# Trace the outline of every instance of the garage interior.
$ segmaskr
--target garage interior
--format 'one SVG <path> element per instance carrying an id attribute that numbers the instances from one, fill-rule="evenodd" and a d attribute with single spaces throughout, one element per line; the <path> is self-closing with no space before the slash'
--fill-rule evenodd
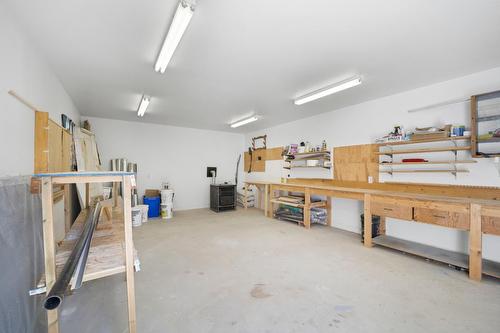
<path id="1" fill-rule="evenodd" d="M 497 332 L 500 324 L 500 45 L 500 3 L 496 1 L 369 1 L 365 0 L 259 1 L 156 0 L 148 1 L 58 1 L 0 0 L 0 102 L 1 110 L 0 217 L 0 332 L 403 332 Z"/>

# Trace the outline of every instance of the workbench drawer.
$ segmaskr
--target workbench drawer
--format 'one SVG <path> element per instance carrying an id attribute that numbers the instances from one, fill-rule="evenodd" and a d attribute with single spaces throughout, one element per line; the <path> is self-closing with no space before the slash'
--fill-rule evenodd
<path id="1" fill-rule="evenodd" d="M 500 217 L 482 216 L 482 232 L 486 234 L 490 234 L 500 236 Z"/>
<path id="2" fill-rule="evenodd" d="M 468 214 L 462 213 L 445 211 L 432 209 L 415 207 L 414 210 L 414 221 L 438 225 L 446 227 L 467 230 L 469 230 L 469 218 Z"/>
<path id="3" fill-rule="evenodd" d="M 371 207 L 371 211 L 373 215 L 377 215 L 381 216 L 401 219 L 406 220 L 413 220 L 413 208 L 409 206 L 400 206 L 382 203 L 376 202 L 372 202 Z"/>

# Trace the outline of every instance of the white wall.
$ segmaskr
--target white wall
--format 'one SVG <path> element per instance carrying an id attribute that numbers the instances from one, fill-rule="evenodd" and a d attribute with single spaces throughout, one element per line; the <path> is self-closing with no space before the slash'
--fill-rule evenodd
<path id="1" fill-rule="evenodd" d="M 272 147 L 305 141 L 319 145 L 324 138 L 330 147 L 369 143 L 389 132 L 394 125 L 402 125 L 408 129 L 420 126 L 440 126 L 448 123 L 469 125 L 469 109 L 467 103 L 456 104 L 409 114 L 407 110 L 445 101 L 500 89 L 500 67 L 490 70 L 367 102 L 255 132 L 246 135 L 246 145 L 248 145 L 252 136 L 267 134 L 268 146 Z M 467 238 L 465 232 L 418 223 L 395 222 L 388 219 L 387 234 L 455 251 L 467 252 Z M 395 176 L 381 175 L 381 181 L 427 182 L 437 183 L 500 186 L 500 178 L 492 159 L 477 159 L 478 163 L 464 166 L 470 170 L 470 174 L 460 174 L 456 179 L 450 174 L 429 175 L 431 174 Z M 363 206 L 358 201 L 334 199 L 333 218 L 334 226 L 359 233 L 359 215 Z M 254 173 L 245 176 L 251 179 L 279 180 L 282 175 L 281 160 L 267 164 L 265 173 Z M 500 262 L 500 237 L 484 235 L 484 257 Z M 310 177 L 327 178 L 328 173 L 306 169 L 294 172 L 291 177 Z M 471 158 L 469 153 L 461 153 L 460 158 Z M 449 154 L 440 157 L 450 159 Z M 439 158 L 439 154 L 432 157 Z M 299 107 L 296 112 L 301 112 Z"/>
<path id="2" fill-rule="evenodd" d="M 34 144 L 34 113 L 8 94 L 8 90 L 13 90 L 39 108 L 50 113 L 50 118 L 59 123 L 63 112 L 76 122 L 79 122 L 79 113 L 57 77 L 53 72 L 41 53 L 37 49 L 36 43 L 27 36 L 4 4 L 0 4 L 0 42 L 1 48 L 0 57 L 0 151 L 3 157 L 0 166 L 0 177 L 10 175 L 24 175 L 33 173 L 34 162 L 33 158 Z"/>
<path id="3" fill-rule="evenodd" d="M 98 118 L 88 118 L 92 126 L 92 130 L 95 134 L 103 166 L 107 171 L 110 167 L 110 160 L 114 158 L 126 158 L 130 161 L 138 164 L 138 189 L 141 199 L 145 189 L 159 189 L 162 183 L 168 181 L 175 190 L 174 210 L 202 208 L 209 206 L 209 189 L 210 179 L 206 177 L 206 167 L 210 166 L 217 167 L 217 182 L 234 181 L 237 158 L 243 151 L 244 136 L 239 134 L 152 124 L 137 122 L 131 122 Z M 240 182 L 242 177 L 240 164 Z"/>

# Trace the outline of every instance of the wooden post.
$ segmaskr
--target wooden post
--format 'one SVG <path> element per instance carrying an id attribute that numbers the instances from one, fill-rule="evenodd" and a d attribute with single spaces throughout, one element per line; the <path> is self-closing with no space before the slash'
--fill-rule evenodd
<path id="1" fill-rule="evenodd" d="M 305 201 L 303 211 L 303 221 L 305 228 L 310 229 L 310 211 L 311 197 L 310 190 L 309 188 L 305 188 L 305 193 L 304 191 L 305 197 Z"/>
<path id="2" fill-rule="evenodd" d="M 480 281 L 482 276 L 482 246 L 481 211 L 481 206 L 477 204 L 470 204 L 470 221 L 469 244 L 469 277 L 476 281 Z"/>
<path id="3" fill-rule="evenodd" d="M 44 177 L 42 180 L 42 210 L 43 232 L 43 238 L 45 270 L 46 289 L 48 294 L 54 284 L 56 279 L 55 247 L 53 216 L 53 189 L 51 177 Z M 49 333 L 59 333 L 58 316 L 58 312 L 56 308 L 55 310 L 47 310 L 48 330 Z"/>
<path id="4" fill-rule="evenodd" d="M 248 183 L 245 183 L 244 190 L 244 209 L 246 210 L 248 207 L 247 203 L 248 195 Z"/>
<path id="5" fill-rule="evenodd" d="M 117 182 L 113 182 L 112 192 L 113 202 L 113 207 L 118 207 L 118 195 L 119 183 Z"/>
<path id="6" fill-rule="evenodd" d="M 134 272 L 134 264 L 132 228 L 131 203 L 131 176 L 123 176 L 123 211 L 125 238 L 126 275 L 128 306 L 129 328 L 130 333 L 136 333 L 136 322 L 135 299 Z"/>
<path id="7" fill-rule="evenodd" d="M 380 216 L 380 221 L 378 230 L 378 234 L 381 235 L 385 235 L 386 231 L 386 217 L 384 216 Z"/>
<path id="8" fill-rule="evenodd" d="M 332 198 L 327 196 L 326 198 L 326 202 L 327 220 L 327 224 L 328 226 L 332 226 L 332 221 L 333 217 L 332 212 L 332 206 L 333 200 Z"/>
<path id="9" fill-rule="evenodd" d="M 269 198 L 269 184 L 265 184 L 264 187 L 264 215 L 270 217 L 269 212 L 268 214 Z"/>
<path id="10" fill-rule="evenodd" d="M 371 195 L 369 194 L 365 194 L 364 197 L 364 246 L 367 247 L 372 247 L 372 224 L 371 203 Z"/>
<path id="11" fill-rule="evenodd" d="M 64 184 L 64 206 L 65 226 L 65 230 L 66 234 L 70 229 L 72 224 L 72 218 L 71 214 L 72 210 L 72 201 L 70 188 L 71 184 Z"/>
<path id="12" fill-rule="evenodd" d="M 270 191 L 268 203 L 268 217 L 273 217 L 273 203 L 270 201 L 274 199 L 275 190 L 273 185 L 270 185 L 270 187 L 269 191 Z"/>

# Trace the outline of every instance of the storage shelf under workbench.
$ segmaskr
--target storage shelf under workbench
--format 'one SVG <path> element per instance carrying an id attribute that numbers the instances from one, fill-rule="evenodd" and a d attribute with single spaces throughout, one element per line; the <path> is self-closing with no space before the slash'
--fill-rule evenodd
<path id="1" fill-rule="evenodd" d="M 414 255 L 430 259 L 436 261 L 448 264 L 465 269 L 469 269 L 469 256 L 466 254 L 442 249 L 414 242 L 405 240 L 390 236 L 384 235 L 380 235 L 372 239 L 372 243 L 382 246 L 397 250 Z M 483 259 L 482 270 L 483 274 L 495 277 L 500 279 L 500 263 L 495 262 Z"/>

